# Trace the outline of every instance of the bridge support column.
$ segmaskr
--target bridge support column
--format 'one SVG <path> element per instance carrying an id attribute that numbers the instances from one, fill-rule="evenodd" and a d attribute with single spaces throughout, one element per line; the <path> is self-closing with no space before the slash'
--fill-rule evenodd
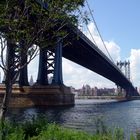
<path id="1" fill-rule="evenodd" d="M 135 89 L 127 88 L 126 91 L 126 98 L 134 98 L 138 96 L 139 96 L 137 89 Z"/>
<path id="2" fill-rule="evenodd" d="M 28 89 L 27 87 L 23 89 L 27 92 L 25 93 L 32 93 L 30 94 L 33 98 L 33 102 L 37 105 L 45 105 L 43 106 L 50 105 L 74 105 L 74 94 L 72 94 L 70 88 L 65 86 L 63 83 L 62 68 L 62 41 L 60 40 L 59 39 L 54 50 L 53 48 L 51 49 L 41 48 L 40 50 L 39 63 L 39 67 L 38 74 L 37 83 Z M 50 74 L 52 77 L 52 83 L 49 82 Z M 37 96 L 37 99 L 34 97 Z M 42 100 L 40 99 L 43 98 Z"/>
<path id="3" fill-rule="evenodd" d="M 126 98 L 131 98 L 133 93 L 132 94 L 132 90 L 130 90 L 129 86 L 126 90 Z"/>
<path id="4" fill-rule="evenodd" d="M 16 82 L 20 85 L 18 86 L 29 86 L 28 79 L 27 65 L 25 65 L 23 69 L 22 68 L 19 74 L 19 81 Z M 27 54 L 26 56 L 27 51 L 24 46 L 25 46 L 25 45 L 24 41 L 21 41 L 20 44 L 19 48 L 20 47 L 21 48 L 21 52 L 19 54 L 20 59 L 21 63 L 22 66 L 27 63 Z"/>
<path id="5" fill-rule="evenodd" d="M 8 64 L 11 60 L 12 64 L 9 65 L 12 65 L 13 68 L 10 68 L 10 69 L 12 72 L 12 77 L 16 76 L 14 75 L 14 71 L 16 71 L 16 66 L 13 66 L 16 65 L 16 62 L 14 61 L 18 61 L 18 64 L 20 60 L 21 66 L 25 64 L 26 64 L 27 60 L 27 57 L 26 52 L 28 52 L 24 49 L 24 45 L 23 41 L 22 44 L 20 41 L 20 45 L 19 47 L 21 48 L 21 52 L 17 51 L 17 53 L 14 46 L 16 45 L 14 44 L 13 44 L 8 41 L 7 42 L 7 47 L 6 58 L 6 62 L 8 66 L 9 64 Z M 20 71 L 14 84 L 21 86 L 27 86 L 29 85 L 28 80 L 27 65 L 25 65 L 23 69 L 20 70 L 22 71 Z M 4 74 L 4 78 L 2 83 L 5 83 L 5 76 Z"/>
<path id="6" fill-rule="evenodd" d="M 37 85 L 49 85 L 48 81 L 49 75 L 50 74 L 54 75 L 52 77 L 52 83 L 50 84 L 57 85 L 63 85 L 62 67 L 62 41 L 60 40 L 58 40 L 54 53 L 52 51 L 45 49 L 40 48 L 42 49 L 40 49 L 39 64 L 39 68 L 37 81 Z"/>
<path id="7" fill-rule="evenodd" d="M 52 84 L 61 85 L 63 85 L 63 81 L 62 70 L 62 40 L 58 39 L 57 45 L 55 49 L 55 53 L 54 66 L 54 76 Z"/>
<path id="8" fill-rule="evenodd" d="M 24 86 L 13 86 L 12 94 L 12 98 L 10 104 L 10 106 L 15 107 L 21 107 L 40 106 L 55 106 L 62 105 L 60 106 L 74 105 L 74 94 L 72 94 L 70 88 L 63 85 L 62 70 L 62 41 L 59 40 L 55 49 L 49 50 L 48 50 L 44 48 L 40 49 L 39 64 L 37 83 L 32 86 L 27 86 L 25 85 L 27 81 L 27 68 L 23 69 L 21 72 L 19 79 L 17 82 Z M 0 102 L 5 92 L 5 86 L 0 87 Z M 49 74 L 53 75 L 53 80 L 52 84 L 49 84 L 48 80 Z M 10 50 L 8 56 L 9 57 L 13 59 L 14 57 L 14 52 Z M 22 63 L 26 62 L 27 59 L 24 60 L 24 62 L 22 58 Z M 22 54 L 20 54 L 20 57 L 22 57 Z"/>
<path id="9" fill-rule="evenodd" d="M 37 85 L 48 85 L 48 80 L 47 65 L 47 49 L 40 48 L 42 49 L 40 49 L 39 62 L 39 67 L 38 72 Z"/>

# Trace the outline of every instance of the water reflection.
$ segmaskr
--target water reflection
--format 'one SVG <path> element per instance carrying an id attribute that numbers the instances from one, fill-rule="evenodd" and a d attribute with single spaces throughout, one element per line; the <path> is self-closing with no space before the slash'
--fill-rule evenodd
<path id="1" fill-rule="evenodd" d="M 111 127 L 119 127 L 123 128 L 126 133 L 135 132 L 140 129 L 140 101 L 138 100 L 126 102 L 117 102 L 114 100 L 76 100 L 76 105 L 72 107 L 65 107 L 45 108 L 34 108 L 14 109 L 10 109 L 8 114 L 8 118 L 18 121 L 28 120 L 35 116 L 40 115 L 38 114 L 43 115 L 47 118 L 49 122 L 55 122 L 60 124 L 66 127 L 74 128 L 87 131 L 91 133 L 95 131 L 95 120 L 98 118 L 103 118 L 104 123 L 108 126 Z"/>

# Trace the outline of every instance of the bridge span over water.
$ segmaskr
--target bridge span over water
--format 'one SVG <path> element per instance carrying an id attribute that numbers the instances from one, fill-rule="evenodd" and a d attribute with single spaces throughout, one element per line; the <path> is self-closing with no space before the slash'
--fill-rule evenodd
<path id="1" fill-rule="evenodd" d="M 27 65 L 20 71 L 19 76 L 16 82 L 16 86 L 13 87 L 13 93 L 12 97 L 11 104 L 14 106 L 21 106 L 44 105 L 67 105 L 74 104 L 74 95 L 70 93 L 70 89 L 63 85 L 62 66 L 62 56 L 92 71 L 97 73 L 110 80 L 122 88 L 126 91 L 126 96 L 128 97 L 135 96 L 139 95 L 137 91 L 131 82 L 109 58 L 93 43 L 77 28 L 68 26 L 66 28 L 68 32 L 68 36 L 62 40 L 62 38 L 58 38 L 55 46 L 48 48 L 40 48 L 39 61 L 38 71 L 38 75 L 36 83 L 32 86 L 29 85 L 28 78 Z M 13 63 L 16 58 L 16 52 L 13 48 L 12 43 L 7 41 L 7 60 L 13 59 Z M 2 85 L 0 85 L 0 100 L 4 95 L 5 91 L 5 87 Z M 50 73 L 52 76 L 52 83 L 49 83 L 49 77 Z M 22 53 L 19 53 L 20 60 L 24 60 L 23 59 Z M 69 44 L 65 45 L 64 44 L 66 40 L 70 42 Z M 23 61 L 26 63 L 27 59 Z"/>
<path id="2" fill-rule="evenodd" d="M 59 50 L 55 52 L 60 54 L 58 55 L 56 55 L 59 60 L 58 64 L 61 66 L 62 66 L 62 60 L 60 59 L 61 55 L 66 58 L 86 68 L 99 74 L 115 83 L 126 91 L 126 96 L 137 96 L 138 94 L 137 90 L 135 88 L 132 84 L 131 82 L 120 70 L 102 51 L 93 43 L 77 28 L 74 28 L 68 27 L 69 35 L 67 38 L 68 38 L 68 40 L 72 38 L 72 40 L 70 40 L 71 44 L 64 47 L 62 45 L 63 49 L 61 50 L 62 49 L 57 49 Z M 57 73 L 56 75 L 60 74 L 60 76 L 59 78 L 56 76 L 59 81 L 58 83 L 62 83 L 62 71 L 61 73 L 62 68 L 58 68 L 60 69 L 57 69 Z M 36 2 L 37 2 L 43 6 L 43 8 L 47 10 L 46 4 L 39 1 L 41 0 L 36 0 Z M 78 40 L 77 38 L 78 36 Z M 62 52 L 63 50 L 63 54 Z"/>
<path id="3" fill-rule="evenodd" d="M 63 48 L 63 56 L 68 59 L 76 63 L 81 65 L 86 68 L 99 74 L 115 83 L 119 86 L 126 90 L 127 95 L 130 96 L 134 96 L 138 95 L 138 93 L 134 86 L 133 86 L 131 82 L 121 71 L 114 62 L 111 61 L 101 50 L 84 35 L 79 29 L 75 28 L 70 30 L 71 34 L 69 36 L 70 39 L 72 34 L 79 37 L 76 39 L 72 40 L 72 44 Z M 74 37 L 76 38 L 78 37 Z"/>
<path id="4" fill-rule="evenodd" d="M 69 60 L 70 60 L 92 71 L 97 73 L 110 80 L 122 88 L 126 91 L 126 97 L 138 96 L 138 92 L 132 84 L 120 70 L 102 51 L 83 34 L 78 28 L 68 28 L 70 34 L 64 39 L 58 39 L 56 46 L 49 48 L 40 48 L 39 61 L 38 71 L 38 75 L 36 83 L 32 86 L 29 85 L 28 78 L 27 66 L 24 67 L 20 72 L 19 78 L 16 82 L 16 86 L 13 86 L 13 93 L 17 93 L 12 95 L 11 106 L 18 107 L 37 106 L 60 105 L 74 105 L 74 95 L 70 91 L 69 87 L 64 86 L 62 72 L 62 56 Z M 5 93 L 5 88 L 2 84 L 0 87 L 0 101 Z M 13 60 L 15 55 L 10 52 L 10 49 L 8 54 Z M 53 75 L 52 76 L 52 83 L 49 83 L 49 74 Z M 68 40 L 70 42 L 69 45 L 64 45 L 65 40 Z M 13 47 L 7 47 L 11 49 Z"/>

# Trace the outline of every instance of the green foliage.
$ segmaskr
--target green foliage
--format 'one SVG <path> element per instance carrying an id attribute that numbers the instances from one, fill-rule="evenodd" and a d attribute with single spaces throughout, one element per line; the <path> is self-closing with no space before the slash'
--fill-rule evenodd
<path id="1" fill-rule="evenodd" d="M 5 140 L 24 140 L 25 136 L 24 137 L 24 132 L 20 125 L 16 123 L 12 123 L 8 121 L 4 121 L 6 122 L 3 122 L 3 125 L 1 122 L 0 127 L 0 138 L 4 139 Z"/>
<path id="2" fill-rule="evenodd" d="M 123 129 L 119 128 L 115 128 L 114 135 L 114 140 L 124 140 L 124 133 Z"/>
<path id="3" fill-rule="evenodd" d="M 4 132 L 5 140 L 124 140 L 124 134 L 123 130 L 119 128 L 115 128 L 115 129 L 111 131 L 106 127 L 106 131 L 102 131 L 103 129 L 99 129 L 101 130 L 101 132 L 100 132 L 93 134 L 89 134 L 85 132 L 72 129 L 69 129 L 61 127 L 54 123 L 48 123 L 46 119 L 42 117 L 38 117 L 40 118 L 33 118 L 32 120 L 22 123 L 16 123 L 14 122 L 12 123 L 8 121 L 5 121 L 3 129 L 0 126 L 0 137 Z M 130 140 L 140 140 L 138 134 L 137 135 L 137 139 L 132 133 L 130 136 Z M 103 126 L 99 127 L 101 128 Z"/>
<path id="4" fill-rule="evenodd" d="M 140 140 L 140 130 L 136 132 L 136 134 L 137 140 Z"/>
<path id="5" fill-rule="evenodd" d="M 106 131 L 108 131 L 106 126 L 103 121 L 103 120 L 102 116 L 101 118 L 97 118 L 95 121 L 96 133 L 99 134 L 107 134 L 108 132 Z"/>
<path id="6" fill-rule="evenodd" d="M 25 139 L 27 139 L 29 137 L 37 136 L 42 132 L 40 131 L 46 130 L 48 126 L 48 122 L 47 121 L 44 117 L 41 117 L 35 118 L 33 116 L 32 120 L 28 121 L 26 121 L 26 122 L 22 124 L 22 130 L 24 131 Z"/>
<path id="7" fill-rule="evenodd" d="M 76 12 L 79 6 L 83 6 L 84 4 L 84 0 L 44 0 L 42 1 L 48 4 L 47 10 L 45 9 L 39 4 L 34 0 L 1 0 L 0 5 L 0 31 L 4 33 L 6 38 L 10 39 L 14 42 L 20 42 L 18 41 L 23 40 L 27 43 L 24 44 L 29 47 L 33 44 L 37 44 L 41 46 L 50 44 L 50 42 L 54 43 L 55 42 L 57 37 L 63 37 L 66 35 L 67 31 L 63 27 L 66 25 L 77 25 L 79 16 L 77 12 Z"/>
<path id="8" fill-rule="evenodd" d="M 130 136 L 130 140 L 135 140 L 135 137 L 132 133 Z M 139 140 L 139 139 L 138 138 L 138 140 Z"/>

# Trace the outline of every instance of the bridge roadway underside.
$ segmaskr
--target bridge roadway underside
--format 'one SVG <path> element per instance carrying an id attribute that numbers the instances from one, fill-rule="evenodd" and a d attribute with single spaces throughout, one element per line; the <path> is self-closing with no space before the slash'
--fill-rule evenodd
<path id="1" fill-rule="evenodd" d="M 133 86 L 132 84 L 124 75 L 112 61 L 99 50 L 87 37 L 79 31 L 78 32 L 78 39 L 71 39 L 72 44 L 67 46 L 63 47 L 63 57 L 76 63 L 86 68 L 99 74 L 115 83 L 119 86 L 123 88 L 128 91 L 133 92 L 132 95 L 138 95 L 137 91 L 136 90 Z M 70 36 L 69 38 L 71 38 Z"/>

